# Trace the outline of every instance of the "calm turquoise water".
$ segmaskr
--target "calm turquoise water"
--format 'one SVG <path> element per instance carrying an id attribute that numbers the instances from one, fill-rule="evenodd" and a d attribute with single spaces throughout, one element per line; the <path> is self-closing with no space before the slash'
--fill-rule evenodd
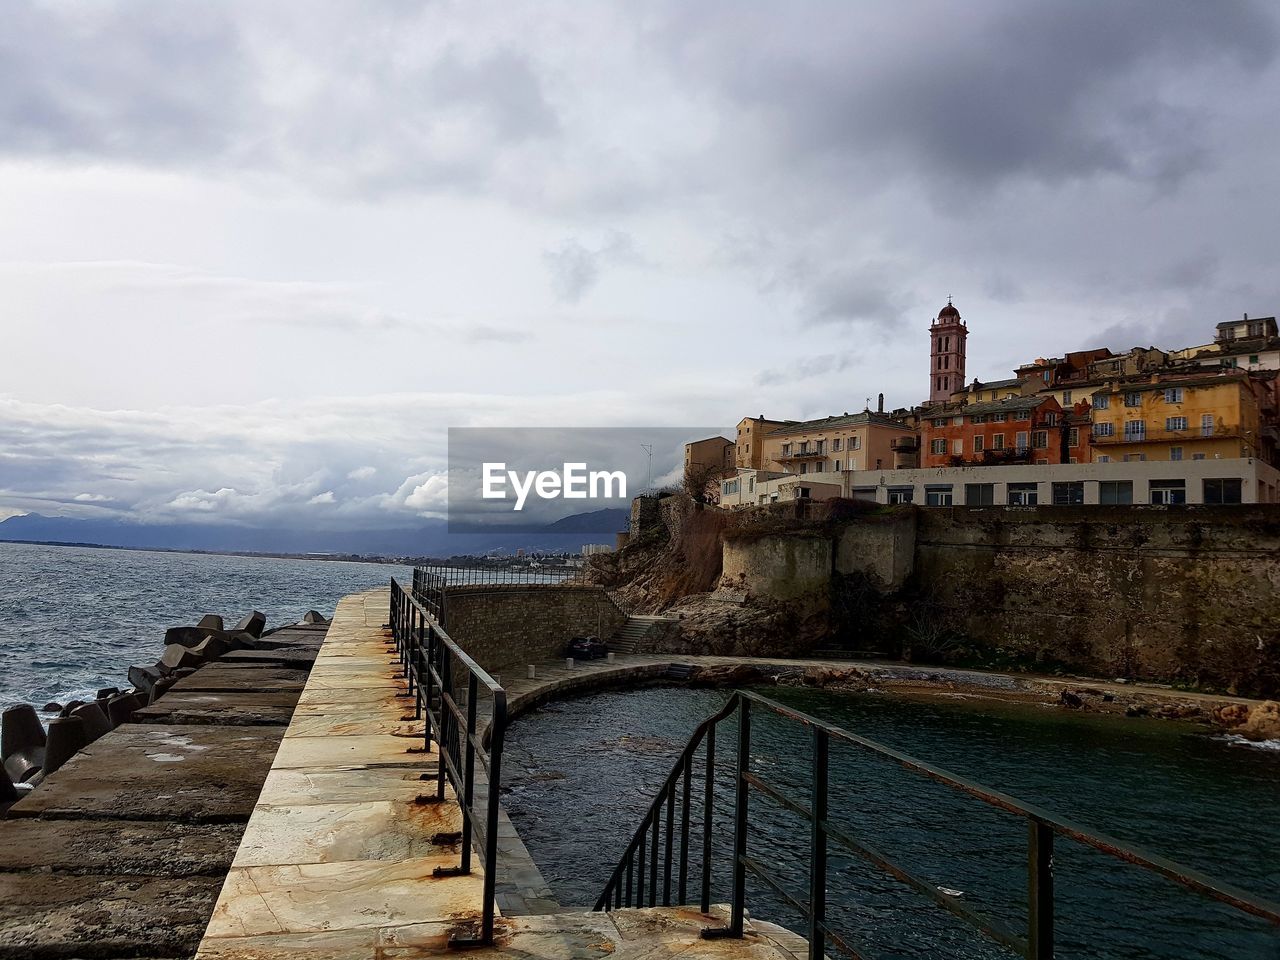
<path id="1" fill-rule="evenodd" d="M 255 607 L 267 615 L 269 627 L 295 622 L 313 608 L 330 617 L 341 596 L 388 583 L 392 576 L 411 583 L 409 568 L 377 564 L 236 557 L 0 543 L 0 703 L 31 702 L 37 705 L 91 695 L 100 687 L 124 685 L 129 664 L 154 662 L 163 650 L 163 631 L 170 626 L 195 622 L 203 613 L 221 613 L 231 623 Z"/>
<path id="2" fill-rule="evenodd" d="M 1233 745 L 1188 725 L 1074 713 L 1044 708 L 845 694 L 782 688 L 762 693 L 1098 830 L 1173 858 L 1274 900 L 1280 899 L 1280 752 Z M 723 691 L 653 689 L 604 695 L 551 705 L 517 722 L 510 735 L 508 811 L 562 903 L 591 905 L 693 726 L 725 701 Z M 833 748 L 832 818 L 935 885 L 963 891 L 965 903 L 1021 932 L 1025 929 L 1026 831 L 1023 822 L 851 747 Z M 1233 914 L 1144 871 L 1059 839 L 1055 866 L 1059 958 L 1280 958 L 1280 940 L 1261 923 Z M 864 861 L 832 854 L 829 913 L 872 957 L 1009 957 Z M 793 894 L 804 896 L 808 865 L 807 829 L 797 817 L 752 794 L 751 850 Z M 752 768 L 768 781 L 806 796 L 809 743 L 792 728 L 762 717 L 753 723 Z M 747 897 L 755 915 L 801 929 L 798 918 L 767 888 L 755 882 Z M 714 880 L 718 900 L 729 896 L 724 851 Z M 731 835 L 726 806 L 717 813 L 722 837 Z M 735 742 L 732 728 L 721 728 L 722 745 Z M 731 796 L 727 781 L 718 796 Z"/>

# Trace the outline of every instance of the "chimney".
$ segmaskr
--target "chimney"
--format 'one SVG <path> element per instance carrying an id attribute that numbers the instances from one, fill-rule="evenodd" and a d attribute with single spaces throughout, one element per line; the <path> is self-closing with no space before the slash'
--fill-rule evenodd
<path id="1" fill-rule="evenodd" d="M 884 411 L 884 395 L 882 392 L 878 394 L 878 403 L 877 412 L 883 415 Z"/>

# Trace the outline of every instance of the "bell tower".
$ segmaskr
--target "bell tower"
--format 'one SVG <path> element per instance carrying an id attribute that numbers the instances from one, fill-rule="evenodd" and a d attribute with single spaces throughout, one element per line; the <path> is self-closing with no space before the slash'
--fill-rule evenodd
<path id="1" fill-rule="evenodd" d="M 930 327 L 931 348 L 930 361 L 930 380 L 929 403 L 939 403 L 947 401 L 952 393 L 965 387 L 965 367 L 967 328 L 949 296 L 948 303 L 942 308 Z"/>

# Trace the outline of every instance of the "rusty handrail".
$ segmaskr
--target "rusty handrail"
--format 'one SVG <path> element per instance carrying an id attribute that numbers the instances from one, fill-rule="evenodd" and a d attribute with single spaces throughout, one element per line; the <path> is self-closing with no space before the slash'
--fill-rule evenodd
<path id="1" fill-rule="evenodd" d="M 704 740 L 707 746 L 700 776 L 705 779 L 703 798 L 701 910 L 708 911 L 712 850 L 712 809 L 716 726 L 735 713 L 738 721 L 734 811 L 733 889 L 729 925 L 703 930 L 704 937 L 742 937 L 744 930 L 746 873 L 752 873 L 807 918 L 810 960 L 823 960 L 828 939 L 852 958 L 864 956 L 826 921 L 827 851 L 831 841 L 868 861 L 1002 945 L 1031 960 L 1052 960 L 1054 947 L 1053 840 L 1058 835 L 1155 873 L 1185 888 L 1274 925 L 1280 925 L 1280 905 L 1186 866 L 1078 825 L 1032 805 L 760 695 L 736 690 L 722 708 L 699 724 L 658 793 L 593 908 L 597 910 L 687 903 L 690 835 L 690 788 L 695 772 L 695 755 Z M 1005 812 L 1024 818 L 1028 828 L 1028 921 L 1026 937 L 1005 928 L 899 864 L 828 819 L 829 753 L 831 742 L 846 743 L 868 751 Z M 780 885 L 767 865 L 748 855 L 748 800 L 753 789 L 808 821 L 811 831 L 808 900 L 792 895 Z M 793 798 L 749 769 L 752 705 L 806 727 L 814 741 L 810 797 Z M 673 901 L 672 879 L 677 838 L 679 849 L 679 884 Z"/>
<path id="2" fill-rule="evenodd" d="M 502 756 L 507 718 L 506 692 L 499 683 L 451 639 L 429 606 L 393 578 L 391 582 L 390 621 L 400 665 L 415 705 L 415 719 L 425 719 L 423 750 L 429 752 L 434 739 L 438 749 L 435 797 L 422 798 L 436 803 L 447 800 L 446 786 L 451 788 L 462 815 L 459 866 L 434 869 L 437 876 L 470 874 L 473 849 L 480 857 L 483 877 L 481 928 L 477 936 L 452 936 L 449 942 L 452 947 L 487 946 L 493 944 Z M 487 724 L 477 716 L 481 689 L 487 693 L 491 708 Z M 485 800 L 478 812 L 476 808 L 477 794 L 483 794 Z"/>

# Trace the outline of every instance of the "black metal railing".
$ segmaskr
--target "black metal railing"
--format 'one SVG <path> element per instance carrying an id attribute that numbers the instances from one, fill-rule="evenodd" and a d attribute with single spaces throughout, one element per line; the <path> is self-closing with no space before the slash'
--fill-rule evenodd
<path id="1" fill-rule="evenodd" d="M 541 586 L 599 586 L 586 579 L 581 568 L 563 568 L 554 566 L 549 568 L 495 567 L 456 567 L 440 565 L 419 565 L 413 569 L 412 593 L 442 627 L 449 629 L 448 598 L 450 588 L 489 586 L 497 587 L 530 585 Z M 601 588 L 607 597 L 623 616 L 629 616 L 634 612 L 635 604 L 628 602 L 618 591 Z"/>
<path id="2" fill-rule="evenodd" d="M 476 936 L 452 936 L 451 947 L 485 946 L 493 943 L 501 764 L 507 718 L 506 691 L 450 638 L 428 606 L 416 597 L 417 575 L 413 594 L 393 579 L 391 583 L 390 622 L 400 665 L 408 684 L 408 696 L 414 700 L 414 719 L 426 719 L 422 750 L 430 751 L 433 741 L 439 748 L 434 797 L 423 798 L 429 802 L 446 802 L 450 789 L 462 813 L 462 830 L 457 834 L 432 838 L 441 843 L 457 839 L 460 849 L 459 866 L 434 870 L 437 876 L 470 874 L 474 855 L 479 855 L 483 877 L 481 926 Z"/>
<path id="3" fill-rule="evenodd" d="M 732 888 L 728 925 L 703 929 L 704 938 L 743 937 L 747 873 L 753 875 L 805 918 L 810 960 L 823 960 L 828 940 L 850 957 L 863 958 L 848 934 L 834 930 L 827 919 L 828 850 L 832 842 L 875 866 L 998 943 L 1031 960 L 1050 960 L 1054 954 L 1053 843 L 1058 836 L 1147 870 L 1238 911 L 1280 925 L 1280 906 L 1158 855 L 1090 831 L 1033 806 L 754 693 L 735 691 L 723 708 L 700 724 L 680 755 L 595 904 L 594 910 L 693 903 L 691 887 L 704 914 L 710 910 L 712 890 L 716 740 L 718 724 L 736 715 L 732 853 L 729 859 Z M 1027 930 L 1023 935 L 968 906 L 957 897 L 907 869 L 829 818 L 831 743 L 851 744 L 1007 813 L 1023 818 L 1027 827 Z M 809 872 L 807 898 L 795 896 L 776 879 L 776 871 L 750 849 L 748 803 L 753 789 L 809 823 Z M 752 709 L 760 709 L 805 727 L 813 738 L 809 797 L 791 797 L 750 770 Z M 701 823 L 695 838 L 691 822 L 699 812 Z M 699 864 L 690 860 L 698 845 L 702 849 Z M 701 802 L 701 812 L 693 809 L 695 799 Z"/>

